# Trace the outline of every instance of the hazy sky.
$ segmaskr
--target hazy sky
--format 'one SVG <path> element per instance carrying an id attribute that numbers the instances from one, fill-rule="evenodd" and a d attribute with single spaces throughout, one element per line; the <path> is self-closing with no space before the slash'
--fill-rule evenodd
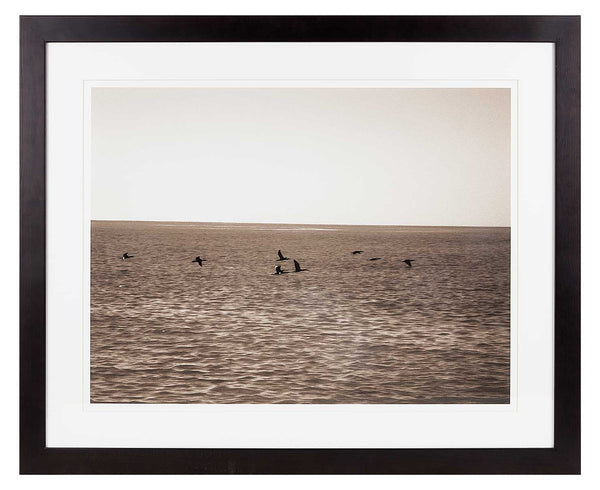
<path id="1" fill-rule="evenodd" d="M 92 219 L 353 224 L 510 226 L 510 89 L 312 88 L 92 88 Z"/>

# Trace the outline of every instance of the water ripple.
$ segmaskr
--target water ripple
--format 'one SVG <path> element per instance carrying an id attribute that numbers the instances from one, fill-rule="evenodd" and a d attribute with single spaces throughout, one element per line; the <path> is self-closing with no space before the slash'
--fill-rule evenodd
<path id="1" fill-rule="evenodd" d="M 427 228 L 326 226 L 327 230 L 307 226 L 167 224 L 111 222 L 92 223 L 91 356 L 91 402 L 108 403 L 508 403 L 510 339 L 510 229 Z M 298 260 L 309 272 L 273 276 L 277 249 Z M 208 259 L 202 269 L 190 261 L 199 254 Z M 409 256 L 418 260 L 408 269 L 401 261 Z M 125 250 L 136 257 L 127 261 L 119 260 Z M 368 252 L 354 257 L 349 252 L 358 248 Z M 366 254 L 383 258 L 370 263 Z"/>

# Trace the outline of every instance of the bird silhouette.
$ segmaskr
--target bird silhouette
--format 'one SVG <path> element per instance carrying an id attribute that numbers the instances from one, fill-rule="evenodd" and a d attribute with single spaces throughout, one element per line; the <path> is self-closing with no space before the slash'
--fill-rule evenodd
<path id="1" fill-rule="evenodd" d="M 373 261 L 380 260 L 382 259 L 378 257 L 373 257 L 375 258 L 370 258 L 369 261 Z"/>
<path id="2" fill-rule="evenodd" d="M 127 260 L 125 259 L 133 258 L 134 256 L 127 254 L 129 253 L 124 253 L 122 256 L 122 260 Z"/>
<path id="3" fill-rule="evenodd" d="M 283 270 L 280 265 L 276 266 L 274 275 L 276 275 L 287 274 L 288 272 Z"/>
<path id="4" fill-rule="evenodd" d="M 407 259 L 402 261 L 403 263 L 407 264 L 408 267 L 412 267 L 412 262 L 416 261 L 413 259 Z"/>
<path id="5" fill-rule="evenodd" d="M 305 269 L 301 268 L 299 263 L 294 259 L 294 263 L 295 271 L 293 272 L 299 272 L 306 271 L 309 269 Z"/>
<path id="6" fill-rule="evenodd" d="M 352 252 L 350 252 L 354 255 L 360 254 L 364 252 L 361 250 L 356 250 Z"/>
<path id="7" fill-rule="evenodd" d="M 284 256 L 281 251 L 282 250 L 278 250 L 278 257 L 280 257 L 276 260 L 280 261 L 289 260 L 289 258 Z"/>
<path id="8" fill-rule="evenodd" d="M 191 262 L 196 263 L 198 263 L 200 267 L 202 267 L 202 263 L 207 259 L 202 259 L 198 256 Z"/>

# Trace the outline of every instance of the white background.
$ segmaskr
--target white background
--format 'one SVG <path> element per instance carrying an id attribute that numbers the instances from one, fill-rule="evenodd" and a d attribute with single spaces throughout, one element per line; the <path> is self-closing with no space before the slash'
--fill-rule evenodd
<path id="1" fill-rule="evenodd" d="M 370 43 L 336 44 L 290 44 L 282 55 L 281 46 L 266 43 L 184 44 L 54 43 L 48 47 L 47 130 L 47 248 L 50 259 L 47 269 L 48 302 L 47 317 L 47 444 L 51 447 L 468 447 L 548 447 L 552 445 L 552 241 L 552 133 L 552 46 L 547 44 L 488 44 L 484 43 L 391 45 Z M 269 78 L 294 79 L 299 77 L 333 79 L 326 85 L 397 86 L 424 86 L 422 81 L 410 81 L 410 77 L 426 78 L 428 86 L 511 86 L 516 90 L 515 83 L 487 80 L 519 77 L 519 95 L 513 94 L 513 105 L 519 98 L 519 211 L 517 220 L 517 154 L 513 145 L 512 245 L 511 360 L 511 406 L 334 405 L 246 406 L 185 405 L 181 406 L 80 406 L 88 397 L 82 390 L 81 359 L 90 357 L 83 349 L 81 319 L 87 317 L 87 280 L 81 264 L 88 264 L 83 225 L 81 183 L 90 172 L 81 173 L 82 141 L 73 141 L 73 134 L 82 134 L 82 81 L 96 78 L 119 79 L 175 78 L 260 79 L 266 73 Z M 270 85 L 323 85 L 324 81 L 308 82 L 266 82 Z M 350 77 L 363 80 L 374 75 L 382 79 L 407 79 L 400 81 L 338 81 Z M 185 59 L 203 59 L 202 65 L 184 63 Z M 405 64 L 388 64 L 389 59 L 411 60 Z M 466 75 L 486 81 L 453 80 Z M 512 123 L 513 142 L 516 138 L 517 122 Z M 247 85 L 249 81 L 227 82 L 231 85 Z M 436 77 L 450 79 L 434 83 Z"/>
<path id="2" fill-rule="evenodd" d="M 531 485 L 547 488 L 594 488 L 599 484 L 600 470 L 598 463 L 600 438 L 598 380 L 600 361 L 595 346 L 600 345 L 599 320 L 594 308 L 600 288 L 595 278 L 600 274 L 600 263 L 596 258 L 600 235 L 597 224 L 600 207 L 600 194 L 595 190 L 600 181 L 600 157 L 597 146 L 597 115 L 599 110 L 598 81 L 600 70 L 595 59 L 600 49 L 599 37 L 600 31 L 599 8 L 591 2 L 573 0 L 569 2 L 548 0 L 541 2 L 522 0 L 484 3 L 479 1 L 457 0 L 448 3 L 442 0 L 404 3 L 384 0 L 329 2 L 322 0 L 306 0 L 288 3 L 272 0 L 204 2 L 171 0 L 168 4 L 119 0 L 105 0 L 101 3 L 82 4 L 73 0 L 54 0 L 53 2 L 23 1 L 18 5 L 2 7 L 1 23 L 3 72 L 1 97 L 2 117 L 1 146 L 3 157 L 0 167 L 0 205 L 4 239 L 0 243 L 2 258 L 2 284 L 3 336 L 0 345 L 0 370 L 3 385 L 0 424 L 0 479 L 6 488 L 37 488 L 48 485 L 63 488 L 127 488 L 134 484 L 155 489 L 170 486 L 206 485 L 219 488 L 279 488 L 283 485 L 287 488 L 343 486 L 347 488 L 362 488 L 366 485 L 389 488 L 405 485 L 433 488 L 442 485 L 446 488 L 504 488 L 508 485 L 518 488 Z M 302 477 L 238 477 L 152 476 L 18 477 L 18 172 L 18 14 L 289 14 L 381 14 L 385 15 L 482 14 L 583 14 L 582 38 L 583 48 L 583 175 L 582 179 L 583 203 L 583 344 L 583 477 L 470 476 Z"/>

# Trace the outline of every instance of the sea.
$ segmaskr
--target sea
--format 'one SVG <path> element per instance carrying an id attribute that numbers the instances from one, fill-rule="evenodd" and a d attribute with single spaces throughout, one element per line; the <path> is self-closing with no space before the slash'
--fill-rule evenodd
<path id="1" fill-rule="evenodd" d="M 505 404 L 510 403 L 510 227 L 429 227 L 93 221 L 91 227 L 91 318 L 90 403 L 215 404 Z M 293 258 L 306 270 L 294 273 Z M 289 260 L 278 261 L 278 249 Z M 286 274 L 274 274 L 278 264 Z M 204 260 L 201 266 L 193 260 L 198 256 Z M 414 259 L 410 268 L 403 260 Z M 122 260 L 124 252 L 133 257 Z"/>

